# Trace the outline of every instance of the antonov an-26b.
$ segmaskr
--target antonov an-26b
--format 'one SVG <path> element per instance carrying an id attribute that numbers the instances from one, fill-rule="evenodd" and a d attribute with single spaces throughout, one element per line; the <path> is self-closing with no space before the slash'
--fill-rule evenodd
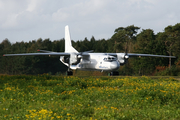
<path id="1" fill-rule="evenodd" d="M 88 70 L 105 71 L 110 71 L 112 76 L 113 75 L 118 74 L 118 72 L 115 72 L 121 67 L 119 66 L 125 64 L 130 57 L 148 56 L 155 57 L 167 57 L 176 58 L 173 56 L 156 55 L 148 54 L 142 54 L 124 53 L 93 53 L 93 51 L 78 52 L 72 45 L 68 26 L 65 26 L 65 52 L 55 52 L 43 50 L 37 50 L 44 53 L 31 53 L 13 54 L 5 54 L 2 56 L 28 56 L 41 55 L 56 56 L 60 56 L 60 61 L 68 67 L 67 75 L 71 75 L 73 74 L 72 70 Z"/>

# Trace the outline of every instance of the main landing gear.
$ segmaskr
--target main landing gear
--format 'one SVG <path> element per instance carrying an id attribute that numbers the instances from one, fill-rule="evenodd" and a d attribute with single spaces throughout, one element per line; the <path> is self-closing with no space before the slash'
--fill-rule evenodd
<path id="1" fill-rule="evenodd" d="M 66 74 L 68 76 L 72 76 L 73 75 L 73 71 L 67 71 Z"/>
<path id="2" fill-rule="evenodd" d="M 117 71 L 113 71 L 109 73 L 108 72 L 108 76 L 119 76 L 119 72 Z M 73 75 L 73 71 L 67 71 L 66 74 L 68 76 L 72 76 Z"/>
<path id="3" fill-rule="evenodd" d="M 117 71 L 113 71 L 108 74 L 110 76 L 119 76 L 119 72 Z"/>

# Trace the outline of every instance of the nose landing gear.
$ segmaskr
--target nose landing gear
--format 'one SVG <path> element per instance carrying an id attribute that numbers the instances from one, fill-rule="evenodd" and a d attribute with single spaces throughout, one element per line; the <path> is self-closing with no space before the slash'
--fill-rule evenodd
<path id="1" fill-rule="evenodd" d="M 108 76 L 119 76 L 119 72 L 117 71 L 113 71 L 109 73 Z"/>

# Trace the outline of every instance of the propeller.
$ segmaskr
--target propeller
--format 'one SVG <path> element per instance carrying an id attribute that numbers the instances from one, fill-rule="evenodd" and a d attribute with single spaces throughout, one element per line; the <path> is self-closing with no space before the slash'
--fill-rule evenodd
<path id="1" fill-rule="evenodd" d="M 124 59 L 129 59 L 129 57 L 127 51 L 127 47 L 125 51 Z"/>
<path id="2" fill-rule="evenodd" d="M 86 51 L 77 53 L 76 57 L 77 61 L 76 63 L 73 63 L 73 65 L 77 65 L 81 60 L 83 56 L 84 53 L 91 53 L 95 51 L 91 50 L 90 51 Z"/>
<path id="3" fill-rule="evenodd" d="M 79 55 L 78 53 L 77 58 L 82 58 L 83 53 L 93 53 L 94 51 L 95 50 L 91 50 L 89 51 L 79 52 Z"/>

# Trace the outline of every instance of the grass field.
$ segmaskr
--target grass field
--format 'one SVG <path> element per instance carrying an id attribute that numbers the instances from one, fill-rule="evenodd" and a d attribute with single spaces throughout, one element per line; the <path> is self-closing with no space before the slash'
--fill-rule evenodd
<path id="1" fill-rule="evenodd" d="M 75 77 L 53 76 L 48 75 L 30 76 L 23 75 L 19 76 L 14 76 L 0 75 L 0 120 L 5 120 L 16 119 L 23 120 L 28 119 L 32 120 L 45 119 L 50 120 L 61 119 L 68 120 L 72 119 L 99 120 L 108 119 L 106 120 L 125 119 L 123 120 L 136 119 L 180 119 L 180 82 L 172 78 L 157 78 L 155 79 L 144 76 L 142 77 Z"/>

